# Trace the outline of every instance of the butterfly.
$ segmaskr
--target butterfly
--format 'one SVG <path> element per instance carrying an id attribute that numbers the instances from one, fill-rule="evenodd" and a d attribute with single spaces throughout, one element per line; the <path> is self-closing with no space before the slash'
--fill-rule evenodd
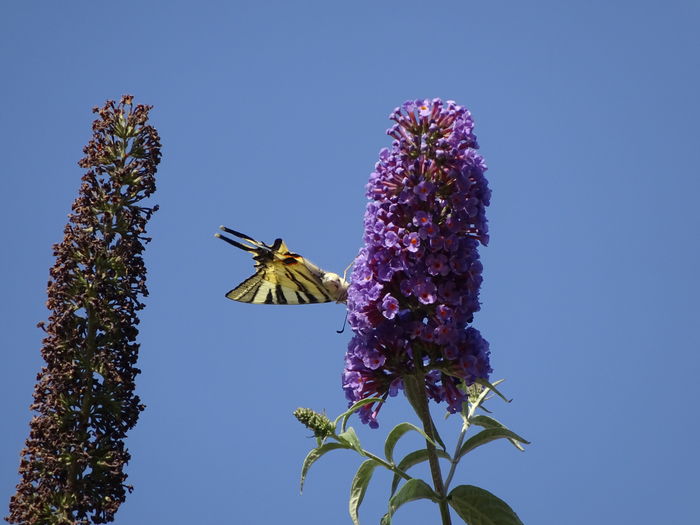
<path id="1" fill-rule="evenodd" d="M 217 232 L 215 236 L 240 249 L 252 253 L 255 261 L 256 273 L 225 294 L 230 299 L 251 304 L 305 304 L 331 302 L 341 303 L 346 301 L 349 284 L 337 274 L 323 270 L 298 254 L 290 252 L 283 240 L 278 237 L 271 246 L 257 241 L 246 235 L 220 225 L 221 230 L 242 239 L 245 243 L 236 241 Z"/>

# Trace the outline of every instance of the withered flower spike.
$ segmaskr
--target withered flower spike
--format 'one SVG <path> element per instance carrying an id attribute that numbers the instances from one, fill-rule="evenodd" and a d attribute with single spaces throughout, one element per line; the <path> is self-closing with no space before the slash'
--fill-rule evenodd
<path id="1" fill-rule="evenodd" d="M 10 504 L 9 522 L 29 525 L 106 523 L 111 521 L 131 487 L 125 484 L 124 466 L 130 458 L 123 441 L 144 407 L 134 393 L 139 345 L 136 341 L 138 318 L 136 313 L 144 307 L 146 269 L 141 255 L 148 238 L 144 236 L 146 224 L 157 208 L 140 206 L 140 202 L 155 192 L 155 172 L 160 159 L 160 140 L 157 131 L 147 123 L 150 106 L 132 105 L 132 96 L 124 95 L 119 103 L 108 101 L 103 107 L 92 110 L 99 115 L 92 125 L 93 137 L 84 149 L 85 157 L 77 164 L 86 170 L 61 243 L 54 245 L 55 264 L 50 271 L 47 306 L 51 311 L 48 322 L 39 325 L 47 333 L 43 341 L 42 355 L 46 363 L 38 376 L 31 409 L 37 413 L 30 423 L 30 435 L 22 452 L 19 471 L 21 478 Z"/>

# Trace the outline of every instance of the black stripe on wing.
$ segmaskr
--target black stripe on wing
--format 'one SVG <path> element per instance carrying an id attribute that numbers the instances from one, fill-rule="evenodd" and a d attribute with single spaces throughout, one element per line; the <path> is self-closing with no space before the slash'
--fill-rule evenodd
<path id="1" fill-rule="evenodd" d="M 290 271 L 289 269 L 285 269 L 285 276 L 298 287 L 297 295 L 301 292 L 308 298 L 308 302 L 311 303 L 328 302 L 330 299 L 322 288 L 319 287 L 317 282 L 309 280 L 304 274 L 296 273 L 301 277 L 305 277 L 312 284 L 314 289 L 318 290 L 319 294 L 323 296 L 327 301 L 321 301 L 310 291 L 308 287 L 297 279 L 294 272 Z"/>
<path id="2" fill-rule="evenodd" d="M 276 284 L 275 289 L 275 294 L 276 304 L 287 304 L 287 300 L 285 296 L 281 285 L 280 284 Z"/>
<path id="3" fill-rule="evenodd" d="M 290 280 L 310 297 L 315 303 L 330 302 L 334 300 L 327 291 L 324 286 L 320 276 L 307 267 L 306 263 L 302 257 L 294 255 L 287 258 L 282 261 L 285 267 L 284 276 Z"/>

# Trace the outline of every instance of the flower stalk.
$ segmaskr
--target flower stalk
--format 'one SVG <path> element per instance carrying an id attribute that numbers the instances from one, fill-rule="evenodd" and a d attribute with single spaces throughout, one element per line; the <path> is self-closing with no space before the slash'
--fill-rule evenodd
<path id="1" fill-rule="evenodd" d="M 47 307 L 52 311 L 47 324 L 39 323 L 46 333 L 41 352 L 46 364 L 39 374 L 31 409 L 37 413 L 30 423 L 30 435 L 21 454 L 20 481 L 10 503 L 9 523 L 71 525 L 110 522 L 130 490 L 124 468 L 130 457 L 124 443 L 127 433 L 136 423 L 143 406 L 134 391 L 139 345 L 136 341 L 138 320 L 137 312 L 144 307 L 146 269 L 141 255 L 149 238 L 145 236 L 145 226 L 158 206 L 144 206 L 140 203 L 155 191 L 155 172 L 160 159 L 160 140 L 155 129 L 147 123 L 150 106 L 134 105 L 132 97 L 127 95 L 118 103 L 111 101 L 93 111 L 99 115 L 93 124 L 93 137 L 84 149 L 85 157 L 78 163 L 86 171 L 61 242 L 54 246 L 55 263 L 50 272 Z"/>
<path id="2" fill-rule="evenodd" d="M 312 463 L 331 450 L 350 449 L 367 458 L 359 466 L 351 484 L 349 509 L 354 525 L 359 525 L 359 508 L 376 467 L 390 468 L 394 472 L 387 512 L 380 521 L 387 525 L 400 507 L 409 502 L 424 498 L 438 504 L 443 525 L 451 525 L 451 510 L 466 523 L 498 522 L 504 525 L 523 525 L 507 503 L 485 490 L 473 485 L 460 485 L 449 490 L 458 463 L 469 451 L 496 439 L 507 439 L 520 450 L 525 440 L 491 417 L 473 415 L 489 391 L 500 395 L 488 379 L 491 372 L 488 343 L 472 325 L 475 313 L 480 309 L 479 296 L 482 268 L 477 249 L 489 241 L 485 210 L 491 198 L 484 174 L 486 167 L 479 153 L 470 112 L 453 102 L 435 99 L 408 101 L 389 116 L 396 123 L 386 132 L 394 138 L 391 148 L 383 149 L 367 186 L 368 201 L 364 221 L 364 244 L 355 260 L 348 295 L 348 320 L 354 334 L 346 352 L 343 385 L 350 408 L 334 422 L 343 419 L 342 434 L 316 433 L 318 446 L 307 455 L 302 468 L 302 483 Z M 377 429 L 379 409 L 402 389 L 424 428 L 408 422 L 398 423 L 387 435 L 384 446 L 385 460 L 364 450 L 353 427 L 345 431 L 345 421 L 355 411 L 363 423 Z M 430 414 L 429 400 L 446 403 L 448 413 L 461 413 L 463 424 L 453 456 L 449 455 Z M 427 444 L 396 461 L 394 457 L 396 443 L 409 432 L 420 433 Z M 433 486 L 406 473 L 413 466 L 428 461 Z M 449 460 L 450 469 L 444 482 L 438 459 Z M 465 433 L 472 424 L 484 429 L 465 441 Z"/>
<path id="3" fill-rule="evenodd" d="M 431 439 L 426 439 L 426 447 L 428 454 L 428 461 L 435 492 L 440 498 L 438 503 L 443 525 L 451 525 L 451 519 L 448 506 L 446 499 L 446 487 L 442 479 L 442 475 L 436 450 L 435 444 L 437 436 L 434 423 L 430 414 L 428 399 L 424 388 L 422 387 L 424 380 L 421 373 L 414 376 L 405 378 L 404 385 L 405 391 L 410 404 L 422 422 L 424 432 Z"/>

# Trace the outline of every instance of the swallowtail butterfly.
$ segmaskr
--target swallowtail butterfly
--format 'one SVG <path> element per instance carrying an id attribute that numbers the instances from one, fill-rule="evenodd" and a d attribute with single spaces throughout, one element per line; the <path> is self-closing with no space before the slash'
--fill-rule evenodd
<path id="1" fill-rule="evenodd" d="M 239 238 L 244 242 L 237 241 L 218 233 L 217 237 L 242 250 L 252 253 L 255 261 L 255 274 L 244 281 L 226 294 L 229 299 L 252 304 L 286 304 L 290 305 L 331 302 L 342 303 L 346 301 L 348 284 L 343 278 L 334 273 L 325 271 L 299 255 L 290 251 L 282 239 L 276 239 L 272 245 L 267 245 L 237 231 L 221 226 L 220 230 Z"/>

